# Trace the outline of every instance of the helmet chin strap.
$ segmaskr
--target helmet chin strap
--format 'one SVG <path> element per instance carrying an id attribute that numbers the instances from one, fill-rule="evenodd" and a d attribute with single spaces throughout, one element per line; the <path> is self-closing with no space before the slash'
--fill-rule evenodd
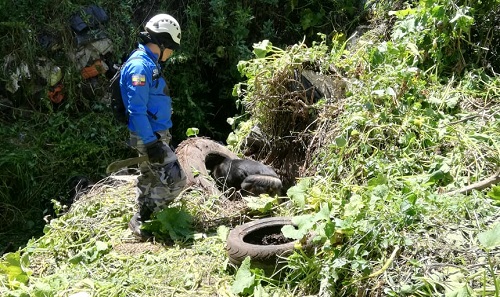
<path id="1" fill-rule="evenodd" d="M 156 44 L 160 49 L 159 61 L 162 61 L 162 57 L 165 50 L 165 47 L 159 41 L 154 34 L 149 34 L 152 42 Z"/>
<path id="2" fill-rule="evenodd" d="M 162 45 L 159 46 L 160 48 L 159 62 L 162 62 L 162 57 L 164 53 L 165 49 L 166 48 Z"/>

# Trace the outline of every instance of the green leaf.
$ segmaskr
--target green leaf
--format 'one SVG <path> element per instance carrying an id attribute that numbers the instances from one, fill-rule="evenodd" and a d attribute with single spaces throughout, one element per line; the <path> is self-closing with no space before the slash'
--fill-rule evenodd
<path id="1" fill-rule="evenodd" d="M 246 72 L 248 65 L 249 67 L 249 62 L 247 61 L 239 61 L 237 65 L 238 72 L 243 76 L 250 77 L 248 74 L 247 70 Z M 236 92 L 233 88 L 233 93 Z"/>
<path id="2" fill-rule="evenodd" d="M 468 32 L 468 31 L 474 22 L 474 18 L 465 14 L 469 12 L 469 9 L 467 8 L 462 7 L 457 10 L 457 11 L 456 15 L 450 20 L 450 23 L 455 23 L 458 28 L 463 31 Z"/>
<path id="3" fill-rule="evenodd" d="M 27 267 L 27 259 L 23 257 L 21 258 L 19 250 L 14 253 L 9 253 L 4 256 L 4 260 L 0 262 L 0 271 L 7 275 L 9 282 L 10 286 L 16 287 L 20 285 L 18 283 L 27 284 L 29 280 L 29 272 L 25 271 L 23 267 Z"/>
<path id="4" fill-rule="evenodd" d="M 338 147 L 342 147 L 346 146 L 347 142 L 346 138 L 343 137 L 343 136 L 339 136 L 335 138 L 335 142 Z"/>
<path id="5" fill-rule="evenodd" d="M 447 291 L 445 294 L 445 297 L 468 297 L 475 296 L 475 295 L 469 285 L 465 283 L 447 283 L 447 286 L 451 287 L 453 289 Z"/>
<path id="6" fill-rule="evenodd" d="M 431 173 L 431 174 L 428 180 L 428 183 L 432 184 L 436 184 L 439 180 L 440 181 L 445 184 L 446 184 L 450 183 L 453 179 L 453 178 L 450 173 L 449 174 L 450 169 L 449 165 L 445 164 L 443 164 L 439 169 Z"/>
<path id="7" fill-rule="evenodd" d="M 387 197 L 390 191 L 388 186 L 386 184 L 382 184 L 374 187 L 371 193 L 372 200 L 374 198 L 379 198 L 383 199 Z"/>
<path id="8" fill-rule="evenodd" d="M 417 10 L 408 8 L 408 9 L 401 10 L 395 11 L 390 11 L 387 13 L 391 16 L 394 15 L 399 18 L 401 19 L 411 14 L 415 14 L 416 11 Z"/>
<path id="9" fill-rule="evenodd" d="M 316 221 L 315 215 L 308 214 L 310 215 L 303 215 L 292 218 L 292 222 L 298 227 L 291 225 L 287 225 L 283 226 L 281 230 L 284 236 L 288 238 L 297 239 L 302 239 L 309 231 L 314 225 Z"/>
<path id="10" fill-rule="evenodd" d="M 282 227 L 281 231 L 284 236 L 288 238 L 295 239 L 301 239 L 306 233 L 303 232 L 303 230 L 297 229 L 294 226 L 290 225 L 286 225 Z"/>
<path id="11" fill-rule="evenodd" d="M 96 247 L 97 251 L 106 251 L 108 248 L 108 244 L 105 242 L 101 241 L 97 241 L 96 243 Z"/>
<path id="12" fill-rule="evenodd" d="M 226 241 L 229 234 L 230 230 L 227 226 L 222 225 L 217 228 L 217 235 L 220 240 L 224 242 Z"/>
<path id="13" fill-rule="evenodd" d="M 374 187 L 380 185 L 384 185 L 388 183 L 388 179 L 387 178 L 384 174 L 380 173 L 375 176 L 377 177 L 371 178 L 368 182 L 368 186 L 370 187 Z"/>
<path id="14" fill-rule="evenodd" d="M 345 204 L 344 216 L 349 217 L 355 217 L 360 214 L 362 209 L 364 208 L 365 204 L 362 198 L 362 196 L 356 194 L 351 197 L 349 203 Z"/>
<path id="15" fill-rule="evenodd" d="M 250 270 L 250 257 L 246 257 L 241 264 L 236 274 L 234 282 L 231 287 L 231 292 L 234 294 L 252 294 L 255 284 L 255 276 Z"/>
<path id="16" fill-rule="evenodd" d="M 324 227 L 325 236 L 328 238 L 334 239 L 334 236 L 336 228 L 335 223 L 330 221 L 331 222 L 327 222 Z"/>
<path id="17" fill-rule="evenodd" d="M 325 214 L 326 210 L 313 215 L 313 214 L 302 215 L 293 217 L 292 221 L 295 226 L 291 225 L 287 225 L 283 226 L 281 231 L 285 237 L 295 239 L 301 239 L 311 230 L 312 230 L 315 225 L 318 221 L 325 221 Z"/>
<path id="18" fill-rule="evenodd" d="M 29 258 L 29 253 L 24 253 L 20 258 L 20 264 L 23 271 L 27 271 L 27 274 L 30 274 L 29 269 L 30 265 Z"/>
<path id="19" fill-rule="evenodd" d="M 500 246 L 500 223 L 497 223 L 492 229 L 478 234 L 478 239 L 482 246 L 483 245 L 486 249 L 490 250 L 492 249 Z"/>
<path id="20" fill-rule="evenodd" d="M 330 219 L 331 211 L 331 210 L 327 203 L 324 203 L 320 205 L 320 210 L 315 214 L 314 219 L 315 221 L 319 221 L 321 220 L 326 221 Z"/>
<path id="21" fill-rule="evenodd" d="M 227 144 L 230 145 L 234 146 L 238 144 L 238 138 L 234 132 L 230 132 L 226 140 Z"/>
<path id="22" fill-rule="evenodd" d="M 437 5 L 433 7 L 432 6 L 431 12 L 432 16 L 438 19 L 445 17 L 446 11 L 443 5 Z"/>
<path id="23" fill-rule="evenodd" d="M 310 179 L 304 178 L 306 179 L 302 179 L 294 186 L 290 187 L 287 191 L 287 196 L 296 204 L 302 209 L 306 208 L 305 207 L 305 203 L 306 191 L 308 190 L 310 183 Z"/>
<path id="24" fill-rule="evenodd" d="M 244 200 L 247 201 L 247 206 L 251 209 L 258 211 L 262 213 L 266 213 L 270 211 L 276 201 L 276 199 L 272 197 L 261 195 L 263 196 L 255 197 L 243 197 Z"/>
<path id="25" fill-rule="evenodd" d="M 265 40 L 253 45 L 254 50 L 253 51 L 256 57 L 259 58 L 265 58 L 268 52 L 269 53 L 272 49 L 272 43 L 268 40 Z"/>
<path id="26" fill-rule="evenodd" d="M 199 129 L 194 127 L 190 128 L 188 128 L 186 132 L 186 136 L 190 137 L 191 136 L 197 136 L 199 132 Z"/>
<path id="27" fill-rule="evenodd" d="M 296 216 L 292 218 L 292 222 L 298 226 L 300 228 L 307 227 L 311 227 L 316 221 L 316 216 L 313 214 L 308 214 L 304 215 Z"/>
<path id="28" fill-rule="evenodd" d="M 156 218 L 149 222 L 143 223 L 144 229 L 152 232 L 157 235 L 169 236 L 173 240 L 181 240 L 185 239 L 192 238 L 193 233 L 191 224 L 192 222 L 192 218 L 189 213 L 181 208 L 175 207 L 170 207 L 164 209 L 156 214 Z"/>
<path id="29" fill-rule="evenodd" d="M 494 186 L 487 194 L 487 196 L 496 201 L 499 201 L 500 203 L 500 186 Z"/>

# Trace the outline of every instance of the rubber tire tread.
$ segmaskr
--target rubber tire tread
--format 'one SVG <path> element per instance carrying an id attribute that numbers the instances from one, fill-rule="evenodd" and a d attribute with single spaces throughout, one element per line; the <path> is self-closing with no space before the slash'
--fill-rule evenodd
<path id="1" fill-rule="evenodd" d="M 257 220 L 240 225 L 231 230 L 228 236 L 226 244 L 226 248 L 230 262 L 234 264 L 239 265 L 248 255 L 252 261 L 256 261 L 270 264 L 276 261 L 277 256 L 284 256 L 293 251 L 297 240 L 288 243 L 277 245 L 261 245 L 251 244 L 244 241 L 245 236 L 264 228 L 276 226 L 293 225 L 290 217 L 271 217 Z"/>

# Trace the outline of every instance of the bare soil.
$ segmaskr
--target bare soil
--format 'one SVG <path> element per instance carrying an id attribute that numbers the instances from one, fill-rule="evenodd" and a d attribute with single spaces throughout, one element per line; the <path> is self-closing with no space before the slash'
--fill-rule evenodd
<path id="1" fill-rule="evenodd" d="M 283 235 L 282 233 L 277 233 L 279 234 L 271 234 L 263 236 L 262 240 L 261 245 L 279 245 L 288 243 L 293 241 L 293 239 L 288 238 Z"/>

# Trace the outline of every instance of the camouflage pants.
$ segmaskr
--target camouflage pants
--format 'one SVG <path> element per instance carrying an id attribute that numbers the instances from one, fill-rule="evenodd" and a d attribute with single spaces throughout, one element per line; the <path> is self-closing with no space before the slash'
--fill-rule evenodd
<path id="1" fill-rule="evenodd" d="M 156 132 L 164 145 L 164 149 L 169 153 L 162 164 L 158 163 L 143 162 L 139 165 L 140 173 L 137 179 L 136 190 L 136 201 L 140 210 L 146 208 L 152 212 L 160 211 L 175 199 L 183 189 L 186 183 L 186 176 L 175 154 L 168 145 L 171 139 L 171 136 L 168 130 L 164 131 Z M 130 144 L 137 149 L 140 155 L 146 155 L 147 152 L 143 142 L 138 135 L 131 133 L 130 138 Z"/>

